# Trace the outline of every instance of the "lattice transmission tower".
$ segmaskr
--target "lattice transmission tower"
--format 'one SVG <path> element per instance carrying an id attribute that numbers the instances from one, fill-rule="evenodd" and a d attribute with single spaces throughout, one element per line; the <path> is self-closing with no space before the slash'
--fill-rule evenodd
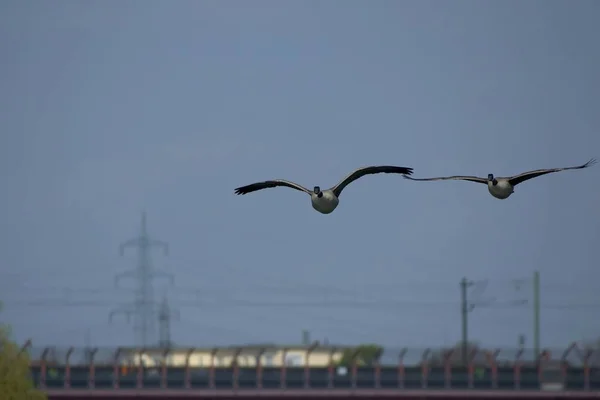
<path id="1" fill-rule="evenodd" d="M 121 278 L 133 278 L 137 284 L 134 302 L 120 307 L 112 311 L 109 316 L 110 322 L 116 314 L 125 314 L 129 322 L 133 316 L 134 322 L 134 334 L 136 345 L 144 347 L 156 343 L 155 325 L 160 311 L 160 305 L 155 302 L 153 283 L 154 278 L 168 278 L 172 286 L 174 282 L 174 275 L 152 267 L 150 253 L 152 248 L 161 248 L 167 256 L 169 251 L 168 243 L 151 238 L 147 232 L 146 213 L 142 213 L 141 227 L 139 236 L 122 243 L 118 249 L 122 257 L 126 248 L 135 246 L 138 250 L 137 265 L 135 269 L 124 272 L 115 277 L 115 284 L 117 288 Z"/>
<path id="2" fill-rule="evenodd" d="M 178 310 L 175 310 L 170 307 L 166 294 L 163 298 L 160 308 L 158 316 L 159 330 L 159 341 L 158 346 L 165 349 L 171 348 L 174 344 L 171 339 L 171 321 L 174 319 L 179 319 L 180 314 Z"/>

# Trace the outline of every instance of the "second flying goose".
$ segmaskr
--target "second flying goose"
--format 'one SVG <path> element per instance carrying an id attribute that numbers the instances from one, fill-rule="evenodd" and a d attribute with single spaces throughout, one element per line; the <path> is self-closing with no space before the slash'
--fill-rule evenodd
<path id="1" fill-rule="evenodd" d="M 430 178 L 413 178 L 405 175 L 404 177 L 409 180 L 418 181 L 454 180 L 462 180 L 486 184 L 489 192 L 492 196 L 498 199 L 507 199 L 514 191 L 515 186 L 530 179 L 547 174 L 566 170 L 579 169 L 590 167 L 596 163 L 596 159 L 592 159 L 582 165 L 569 167 L 546 169 L 540 169 L 526 172 L 510 177 L 496 177 L 492 174 L 488 174 L 487 178 L 472 176 L 453 176 Z"/>
<path id="2" fill-rule="evenodd" d="M 315 186 L 312 191 L 296 183 L 279 179 L 260 182 L 240 187 L 235 189 L 235 193 L 239 195 L 243 195 L 263 189 L 284 186 L 307 193 L 311 198 L 312 207 L 317 211 L 323 214 L 329 214 L 335 210 L 339 203 L 339 197 L 341 193 L 347 185 L 363 176 L 371 174 L 388 173 L 402 174 L 404 177 L 412 174 L 413 169 L 408 167 L 388 166 L 370 166 L 355 170 L 336 185 L 331 188 L 322 191 L 319 186 Z"/>

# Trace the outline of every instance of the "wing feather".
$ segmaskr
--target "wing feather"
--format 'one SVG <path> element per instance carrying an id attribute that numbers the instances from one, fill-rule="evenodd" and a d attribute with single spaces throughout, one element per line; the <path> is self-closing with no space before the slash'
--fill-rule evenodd
<path id="1" fill-rule="evenodd" d="M 370 166 L 366 167 L 360 168 L 351 173 L 335 186 L 331 189 L 338 198 L 341 193 L 347 185 L 360 178 L 366 175 L 384 173 L 392 173 L 406 175 L 412 175 L 413 169 L 408 167 L 388 166 Z"/>
<path id="2" fill-rule="evenodd" d="M 561 171 L 586 168 L 596 164 L 596 160 L 592 158 L 584 164 L 577 166 L 566 167 L 549 169 L 541 169 L 525 172 L 508 178 L 511 185 L 515 186 L 520 183 L 524 182 L 530 179 L 547 174 Z"/>
<path id="3" fill-rule="evenodd" d="M 487 184 L 487 179 L 479 177 L 473 176 L 450 176 L 444 177 L 422 178 L 413 178 L 408 176 L 404 176 L 404 178 L 415 181 L 429 181 L 452 180 L 462 180 L 479 183 Z"/>
<path id="4" fill-rule="evenodd" d="M 287 187 L 304 192 L 310 194 L 311 192 L 307 189 L 300 185 L 290 181 L 278 179 L 279 180 L 271 180 L 260 182 L 255 183 L 248 185 L 236 188 L 234 192 L 238 195 L 243 195 L 260 190 L 269 188 L 280 187 Z"/>

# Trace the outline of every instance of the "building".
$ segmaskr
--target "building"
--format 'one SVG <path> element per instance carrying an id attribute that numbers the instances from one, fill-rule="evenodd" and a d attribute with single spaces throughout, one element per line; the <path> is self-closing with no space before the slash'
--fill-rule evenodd
<path id="1" fill-rule="evenodd" d="M 256 367 L 259 359 L 263 367 L 280 367 L 284 365 L 291 367 L 302 367 L 306 365 L 310 367 L 327 367 L 331 362 L 336 363 L 342 358 L 344 351 L 352 347 L 349 346 L 319 346 L 315 344 L 310 346 L 263 344 L 265 345 L 254 345 L 208 348 L 176 348 L 172 349 L 150 348 L 142 350 L 121 348 L 121 364 L 138 365 L 142 362 L 146 367 L 156 367 L 165 362 L 167 366 L 176 367 L 185 367 L 188 359 L 190 368 L 200 368 L 212 366 L 218 367 L 230 367 L 234 365 L 236 359 L 238 367 Z"/>

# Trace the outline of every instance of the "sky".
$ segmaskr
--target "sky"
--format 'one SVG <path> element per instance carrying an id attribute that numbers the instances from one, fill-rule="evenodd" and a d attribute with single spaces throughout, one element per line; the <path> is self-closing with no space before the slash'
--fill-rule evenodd
<path id="1" fill-rule="evenodd" d="M 469 316 L 469 338 L 487 346 L 516 347 L 520 334 L 533 346 L 532 275 L 538 269 L 541 277 L 541 345 L 563 349 L 569 342 L 600 337 L 597 253 L 600 238 L 599 185 L 600 167 L 546 175 L 519 185 L 508 200 L 493 199 L 484 186 L 466 182 L 411 182 L 389 173 L 361 178 L 344 189 L 338 208 L 327 216 L 314 211 L 306 194 L 281 187 L 236 197 L 234 187 L 278 177 L 308 186 L 331 187 L 355 168 L 373 164 L 414 167 L 414 177 L 462 174 L 507 176 L 534 169 L 578 165 L 600 155 L 599 2 L 590 1 L 327 1 L 203 1 L 43 2 L 15 0 L 0 4 L 0 175 L 2 182 L 0 240 L 0 320 L 12 325 L 15 340 L 31 338 L 36 346 L 114 346 L 135 344 L 132 322 L 118 313 L 109 324 L 109 311 L 134 300 L 135 279 L 123 280 L 116 289 L 113 276 L 136 267 L 135 249 L 119 256 L 118 245 L 138 235 L 142 211 L 146 212 L 150 236 L 170 243 L 169 256 L 154 250 L 151 265 L 176 275 L 173 287 L 165 280 L 154 281 L 156 302 L 166 296 L 173 311 L 171 338 L 176 344 L 200 346 L 258 343 L 299 343 L 305 328 L 314 340 L 343 344 L 378 343 L 389 349 L 452 345 L 461 338 L 459 281 L 464 277 L 476 282 L 467 295 L 476 306 Z"/>

